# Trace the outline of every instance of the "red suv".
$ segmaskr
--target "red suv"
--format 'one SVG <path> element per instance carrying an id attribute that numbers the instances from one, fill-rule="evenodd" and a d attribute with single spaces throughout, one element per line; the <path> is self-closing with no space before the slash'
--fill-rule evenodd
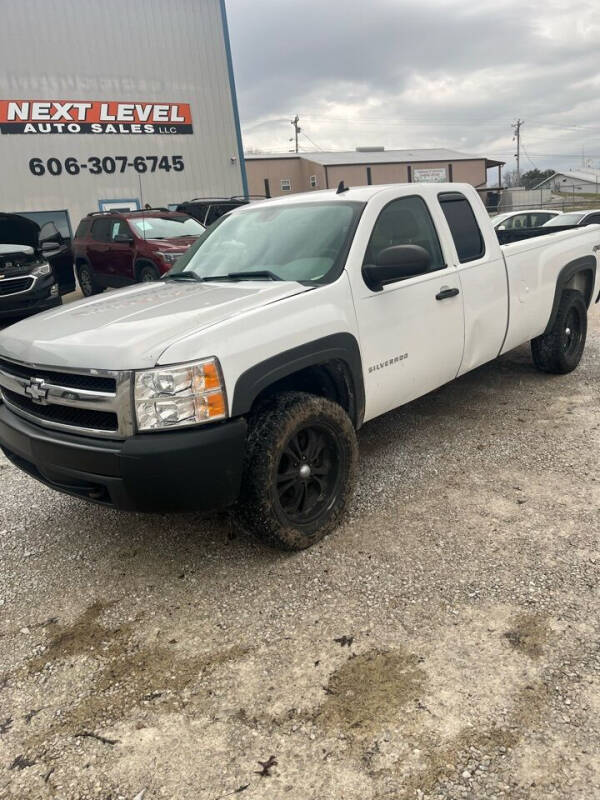
<path id="1" fill-rule="evenodd" d="M 157 280 L 172 267 L 175 262 L 205 230 L 203 225 L 188 215 L 163 209 L 150 209 L 136 212 L 118 212 L 114 211 L 89 213 L 79 224 L 73 242 L 74 262 L 77 275 L 83 294 L 89 296 L 97 293 L 108 287 L 119 287 L 137 282 Z"/>

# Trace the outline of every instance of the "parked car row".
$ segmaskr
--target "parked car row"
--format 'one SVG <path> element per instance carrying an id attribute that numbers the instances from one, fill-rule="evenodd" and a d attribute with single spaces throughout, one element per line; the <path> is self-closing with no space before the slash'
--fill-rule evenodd
<path id="1" fill-rule="evenodd" d="M 0 213 L 0 319 L 16 319 L 60 305 L 62 296 L 76 290 L 76 277 L 84 297 L 94 295 L 109 287 L 120 287 L 134 283 L 158 280 L 213 222 L 232 210 L 249 202 L 250 198 L 232 197 L 228 198 L 197 198 L 178 205 L 174 211 L 164 208 L 146 208 L 142 211 L 120 212 L 115 210 L 90 213 L 80 221 L 73 240 L 67 211 L 48 211 L 13 213 Z"/>
<path id="2" fill-rule="evenodd" d="M 579 227 L 600 223 L 600 209 L 590 209 L 568 212 L 563 212 L 558 210 L 540 209 L 523 210 L 503 213 L 492 216 L 490 220 L 494 228 L 501 231 L 510 230 L 518 230 L 545 227 Z"/>

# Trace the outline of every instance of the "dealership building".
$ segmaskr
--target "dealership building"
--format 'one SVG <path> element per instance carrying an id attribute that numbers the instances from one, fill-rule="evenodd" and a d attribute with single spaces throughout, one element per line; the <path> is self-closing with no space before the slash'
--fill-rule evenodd
<path id="1" fill-rule="evenodd" d="M 102 0 L 101 4 L 76 0 L 18 0 L 3 14 L 3 45 L 0 51 L 0 211 L 34 214 L 40 223 L 51 217 L 68 236 L 85 214 L 100 210 L 171 206 L 194 197 L 244 195 L 247 188 L 224 0 Z"/>
<path id="2" fill-rule="evenodd" d="M 246 154 L 246 165 L 250 194 L 257 195 L 278 196 L 287 194 L 336 187 L 342 179 L 348 186 L 419 182 L 465 182 L 484 190 L 488 185 L 488 171 L 492 169 L 491 180 L 501 186 L 501 169 L 504 163 L 476 155 L 470 155 L 445 149 L 386 150 L 381 147 L 366 147 L 346 152 L 309 152 L 278 154 Z"/>

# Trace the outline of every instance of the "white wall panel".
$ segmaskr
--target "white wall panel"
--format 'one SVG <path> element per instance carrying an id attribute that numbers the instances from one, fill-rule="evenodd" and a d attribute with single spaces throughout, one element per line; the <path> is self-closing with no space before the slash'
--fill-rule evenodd
<path id="1" fill-rule="evenodd" d="M 194 134 L 165 135 L 123 134 L 0 134 L 0 210 L 25 211 L 68 208 L 73 227 L 86 212 L 97 210 L 99 199 L 140 198 L 140 176 L 144 202 L 162 206 L 198 196 L 243 194 L 244 189 L 236 126 L 236 111 L 231 88 L 220 0 L 0 0 L 0 100 L 49 100 L 190 103 Z M 137 155 L 182 156 L 186 167 L 180 172 L 159 170 L 140 175 L 130 166 L 123 173 L 92 175 L 84 167 L 78 175 L 33 176 L 28 163 L 32 157 L 65 159 L 70 156 L 83 164 L 91 157 L 126 156 L 129 164 Z"/>

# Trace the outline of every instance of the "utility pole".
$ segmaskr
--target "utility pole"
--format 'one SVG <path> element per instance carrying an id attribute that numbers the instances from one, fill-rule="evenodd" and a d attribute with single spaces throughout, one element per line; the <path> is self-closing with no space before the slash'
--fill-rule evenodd
<path id="1" fill-rule="evenodd" d="M 298 145 L 298 137 L 301 130 L 300 126 L 298 125 L 299 121 L 299 116 L 296 114 L 294 119 L 290 122 L 294 128 L 295 132 L 295 151 L 297 154 L 299 150 Z M 292 141 L 292 139 L 289 140 Z"/>
<path id="2" fill-rule="evenodd" d="M 517 151 L 515 155 L 516 161 L 517 185 L 518 187 L 520 183 L 520 130 L 525 121 L 518 118 L 516 122 L 512 124 L 514 132 L 513 141 L 516 140 L 516 147 Z"/>

